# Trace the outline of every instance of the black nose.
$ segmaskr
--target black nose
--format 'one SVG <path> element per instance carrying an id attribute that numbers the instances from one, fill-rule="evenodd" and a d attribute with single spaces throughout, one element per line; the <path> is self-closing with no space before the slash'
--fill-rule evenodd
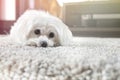
<path id="1" fill-rule="evenodd" d="M 48 45 L 46 41 L 44 41 L 41 43 L 41 47 L 47 47 L 47 45 Z"/>

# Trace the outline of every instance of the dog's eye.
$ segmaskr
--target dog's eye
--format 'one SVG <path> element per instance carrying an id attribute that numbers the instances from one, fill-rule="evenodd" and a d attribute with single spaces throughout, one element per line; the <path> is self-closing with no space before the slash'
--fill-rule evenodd
<path id="1" fill-rule="evenodd" d="M 49 37 L 49 38 L 53 38 L 55 36 L 53 32 L 50 32 Z"/>
<path id="2" fill-rule="evenodd" d="M 39 29 L 37 29 L 33 32 L 37 35 L 39 35 L 41 33 Z"/>

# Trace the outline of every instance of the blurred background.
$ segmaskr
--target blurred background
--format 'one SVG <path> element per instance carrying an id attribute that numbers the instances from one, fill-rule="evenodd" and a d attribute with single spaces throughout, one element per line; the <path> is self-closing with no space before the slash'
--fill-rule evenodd
<path id="1" fill-rule="evenodd" d="M 73 33 L 74 36 L 91 37 L 120 37 L 120 1 L 118 0 L 0 0 L 0 34 L 9 34 L 10 29 L 13 24 L 24 11 L 31 9 L 42 10 L 50 13 L 50 14 L 55 16 L 63 20 L 64 23 L 67 24 Z"/>

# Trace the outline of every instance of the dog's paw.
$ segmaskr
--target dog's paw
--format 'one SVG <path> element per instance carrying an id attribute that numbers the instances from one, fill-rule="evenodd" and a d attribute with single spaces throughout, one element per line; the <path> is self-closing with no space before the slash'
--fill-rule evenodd
<path id="1" fill-rule="evenodd" d="M 35 46 L 36 48 L 37 44 L 36 43 L 32 41 L 29 41 L 24 44 L 27 46 Z"/>

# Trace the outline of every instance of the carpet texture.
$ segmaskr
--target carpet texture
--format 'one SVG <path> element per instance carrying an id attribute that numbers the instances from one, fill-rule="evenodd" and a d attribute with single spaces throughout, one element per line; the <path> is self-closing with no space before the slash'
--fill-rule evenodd
<path id="1" fill-rule="evenodd" d="M 1 36 L 0 39 L 0 80 L 120 80 L 120 39 L 110 38 L 83 38 L 75 37 L 73 42 L 68 46 L 53 47 L 45 48 L 37 47 L 23 46 L 18 44 L 14 44 L 12 40 L 9 39 L 9 37 L 5 37 Z"/>

